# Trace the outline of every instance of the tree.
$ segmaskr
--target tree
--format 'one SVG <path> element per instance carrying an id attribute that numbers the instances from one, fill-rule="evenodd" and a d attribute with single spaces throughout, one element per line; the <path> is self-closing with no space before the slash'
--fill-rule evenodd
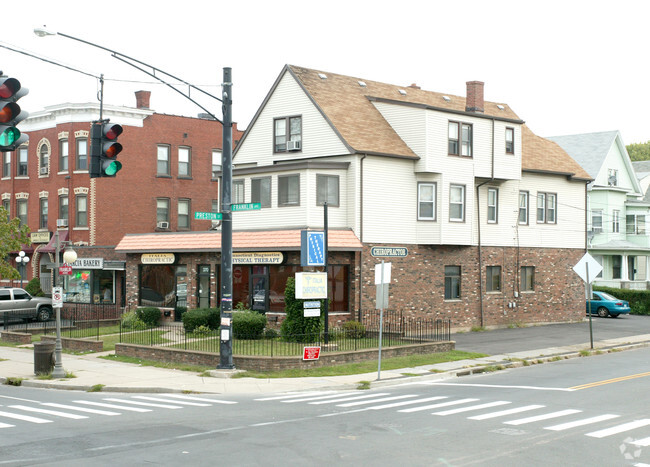
<path id="1" fill-rule="evenodd" d="M 632 161 L 641 161 L 650 160 L 650 141 L 643 143 L 635 143 L 625 146 Z"/>
<path id="2" fill-rule="evenodd" d="M 9 219 L 9 215 L 5 208 L 0 206 L 0 278 L 9 279 L 20 279 L 20 274 L 11 264 L 8 259 L 10 252 L 19 251 L 23 245 L 30 245 L 31 241 L 29 235 L 29 229 L 27 225 L 20 225 L 20 218 Z"/>

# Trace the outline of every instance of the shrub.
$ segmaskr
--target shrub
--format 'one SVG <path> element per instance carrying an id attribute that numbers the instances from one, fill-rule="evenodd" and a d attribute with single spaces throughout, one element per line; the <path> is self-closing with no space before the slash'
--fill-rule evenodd
<path id="1" fill-rule="evenodd" d="M 266 339 L 274 339 L 278 337 L 279 333 L 276 329 L 272 328 L 266 328 L 263 333 L 263 337 Z"/>
<path id="2" fill-rule="evenodd" d="M 346 321 L 342 327 L 346 337 L 350 339 L 360 339 L 364 337 L 366 333 L 366 329 L 364 325 L 357 321 Z"/>
<path id="3" fill-rule="evenodd" d="M 641 314 L 645 315 L 650 314 L 650 290 L 620 289 L 601 286 L 594 286 L 592 290 L 605 292 L 611 294 L 619 299 L 628 301 L 630 304 L 632 314 Z"/>
<path id="4" fill-rule="evenodd" d="M 295 298 L 295 278 L 288 278 L 285 290 L 285 301 L 286 319 L 282 322 L 281 333 L 285 340 L 295 342 L 307 342 L 315 340 L 319 337 L 319 334 L 324 327 L 324 318 L 322 315 L 323 306 L 321 301 L 321 317 L 304 317 L 303 304 L 303 300 Z"/>
<path id="5" fill-rule="evenodd" d="M 139 319 L 149 326 L 152 327 L 158 326 L 161 318 L 162 314 L 160 309 L 155 307 L 145 307 L 136 309 L 136 313 Z"/>
<path id="6" fill-rule="evenodd" d="M 204 326 L 212 330 L 218 329 L 220 322 L 220 312 L 219 308 L 199 308 L 195 309 L 189 310 L 187 312 L 183 313 L 182 318 L 183 325 L 186 332 L 193 332 L 197 327 Z"/>
<path id="7" fill-rule="evenodd" d="M 45 294 L 41 288 L 40 282 L 39 278 L 36 277 L 32 279 L 26 284 L 25 289 L 29 294 L 33 296 L 40 297 L 44 296 Z"/>
<path id="8" fill-rule="evenodd" d="M 198 337 L 204 337 L 209 335 L 214 331 L 205 325 L 201 325 L 194 329 L 194 335 Z"/>
<path id="9" fill-rule="evenodd" d="M 262 339 L 262 334 L 267 323 L 266 316 L 255 311 L 249 310 L 234 312 L 232 318 L 232 330 L 234 338 L 253 339 Z"/>
<path id="10" fill-rule="evenodd" d="M 137 315 L 135 309 L 122 315 L 122 320 L 121 322 L 122 328 L 129 330 L 139 330 L 146 329 L 146 325 Z"/>

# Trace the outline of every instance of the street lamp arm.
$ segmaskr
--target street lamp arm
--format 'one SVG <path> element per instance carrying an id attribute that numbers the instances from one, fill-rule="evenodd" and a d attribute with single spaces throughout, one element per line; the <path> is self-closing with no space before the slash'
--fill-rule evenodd
<path id="1" fill-rule="evenodd" d="M 77 69 L 57 62 L 25 51 L 19 50 L 0 43 L 0 47 L 40 60 L 60 67 L 92 77 L 99 80 L 99 77 L 90 73 L 82 71 Z"/>

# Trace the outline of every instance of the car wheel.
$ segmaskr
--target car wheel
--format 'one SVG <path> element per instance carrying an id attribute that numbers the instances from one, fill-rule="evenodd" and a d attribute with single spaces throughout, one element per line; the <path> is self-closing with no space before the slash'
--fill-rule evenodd
<path id="1" fill-rule="evenodd" d="M 39 310 L 37 316 L 37 320 L 41 322 L 48 321 L 52 315 L 52 311 L 49 307 L 44 307 Z"/>
<path id="2" fill-rule="evenodd" d="M 608 317 L 609 315 L 608 309 L 604 307 L 600 307 L 597 309 L 597 313 L 599 317 L 604 318 Z"/>

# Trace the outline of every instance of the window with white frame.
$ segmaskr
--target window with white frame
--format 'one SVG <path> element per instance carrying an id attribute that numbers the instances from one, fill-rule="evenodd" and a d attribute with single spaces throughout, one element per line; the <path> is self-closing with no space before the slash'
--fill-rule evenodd
<path id="1" fill-rule="evenodd" d="M 20 221 L 20 225 L 27 225 L 28 219 L 28 200 L 24 199 L 20 199 L 16 201 L 17 218 L 18 217 Z"/>
<path id="2" fill-rule="evenodd" d="M 300 204 L 300 178 L 299 174 L 293 174 L 295 175 L 278 176 L 278 206 L 296 206 Z"/>
<path id="3" fill-rule="evenodd" d="M 506 154 L 514 154 L 515 145 L 514 136 L 514 128 L 508 127 L 505 130 L 505 150 Z"/>
<path id="4" fill-rule="evenodd" d="M 319 174 L 317 177 L 317 205 L 322 206 L 326 201 L 329 206 L 339 206 L 339 177 L 332 175 L 325 175 Z"/>
<path id="5" fill-rule="evenodd" d="M 179 230 L 188 229 L 190 228 L 190 199 L 179 199 L 178 202 L 178 218 L 177 216 L 178 228 Z"/>
<path id="6" fill-rule="evenodd" d="M 552 193 L 548 193 L 538 192 L 537 197 L 537 222 L 541 223 L 556 224 L 556 219 L 557 208 L 556 201 L 556 194 Z"/>
<path id="7" fill-rule="evenodd" d="M 600 209 L 594 209 L 591 213 L 591 217 L 592 231 L 595 233 L 603 233 L 603 211 Z"/>
<path id="8" fill-rule="evenodd" d="M 612 213 L 612 232 L 615 233 L 619 233 L 620 231 L 620 211 L 618 210 L 613 210 Z"/>
<path id="9" fill-rule="evenodd" d="M 76 203 L 76 211 L 75 222 L 77 227 L 88 227 L 88 216 L 87 195 L 83 194 L 78 194 L 75 199 Z"/>
<path id="10" fill-rule="evenodd" d="M 498 223 L 498 188 L 488 188 L 487 207 L 487 219 L 488 223 Z"/>
<path id="11" fill-rule="evenodd" d="M 170 176 L 170 147 L 167 145 L 157 145 L 157 176 Z"/>
<path id="12" fill-rule="evenodd" d="M 156 219 L 157 223 L 164 222 L 169 222 L 169 205 L 170 201 L 169 198 L 157 198 L 156 203 Z"/>
<path id="13" fill-rule="evenodd" d="M 646 230 L 645 221 L 645 215 L 636 214 L 626 215 L 626 233 L 628 234 L 645 235 Z"/>
<path id="14" fill-rule="evenodd" d="M 232 189 L 231 199 L 231 203 L 235 204 L 244 203 L 245 201 L 245 194 L 244 190 L 245 184 L 245 180 L 243 179 L 232 180 L 231 190 Z"/>
<path id="15" fill-rule="evenodd" d="M 68 195 L 61 195 L 60 197 L 59 195 L 59 200 L 58 219 L 63 219 L 68 220 L 68 206 L 69 200 Z"/>
<path id="16" fill-rule="evenodd" d="M 461 222 L 465 220 L 465 185 L 450 185 L 449 212 L 449 220 L 454 221 Z"/>
<path id="17" fill-rule="evenodd" d="M 10 177 L 11 175 L 11 160 L 13 152 L 5 152 L 3 156 L 2 173 L 2 177 Z"/>
<path id="18" fill-rule="evenodd" d="M 486 292 L 497 292 L 501 291 L 501 266 L 486 266 Z"/>
<path id="19" fill-rule="evenodd" d="M 529 193 L 526 191 L 519 191 L 519 204 L 518 219 L 518 223 L 523 225 L 527 225 L 529 221 L 528 210 L 529 212 Z"/>
<path id="20" fill-rule="evenodd" d="M 216 179 L 219 172 L 221 172 L 222 154 L 222 152 L 217 150 L 213 150 L 212 153 L 211 171 L 211 175 L 212 179 Z"/>
<path id="21" fill-rule="evenodd" d="M 48 225 L 48 198 L 42 197 L 44 198 L 40 198 L 40 205 L 39 226 L 40 229 L 47 229 Z"/>
<path id="22" fill-rule="evenodd" d="M 49 148 L 47 144 L 43 144 L 40 149 L 39 162 L 40 170 L 39 175 L 47 175 L 49 171 Z"/>
<path id="23" fill-rule="evenodd" d="M 59 142 L 59 165 L 58 172 L 68 172 L 69 154 L 69 145 L 67 139 L 60 139 Z"/>
<path id="24" fill-rule="evenodd" d="M 294 116 L 290 117 L 274 118 L 274 152 L 298 151 L 302 149 L 302 116 Z"/>
<path id="25" fill-rule="evenodd" d="M 271 177 L 263 177 L 259 178 L 251 178 L 251 203 L 260 203 L 262 207 L 271 207 Z"/>
<path id="26" fill-rule="evenodd" d="M 618 170 L 616 169 L 608 169 L 608 175 L 607 182 L 608 186 L 612 186 L 613 187 L 618 186 Z"/>
<path id="27" fill-rule="evenodd" d="M 21 147 L 18 149 L 17 172 L 17 176 L 28 176 L 28 147 Z"/>
<path id="28" fill-rule="evenodd" d="M 436 207 L 437 183 L 420 182 L 418 185 L 418 220 L 436 220 L 437 206 Z"/>
<path id="29" fill-rule="evenodd" d="M 178 147 L 178 177 L 191 177 L 191 152 L 189 147 Z"/>
<path id="30" fill-rule="evenodd" d="M 79 171 L 88 171 L 88 138 L 76 138 L 76 164 L 75 168 Z"/>

